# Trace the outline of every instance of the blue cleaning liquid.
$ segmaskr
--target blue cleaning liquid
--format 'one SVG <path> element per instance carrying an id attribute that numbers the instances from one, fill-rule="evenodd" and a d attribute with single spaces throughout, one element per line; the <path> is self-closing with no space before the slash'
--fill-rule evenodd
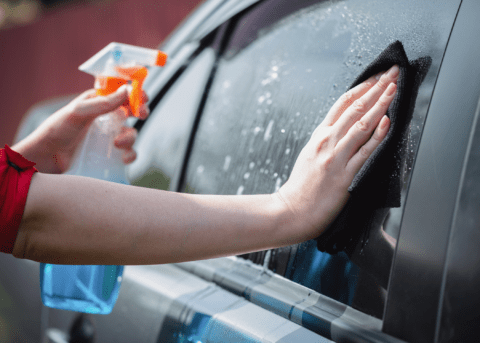
<path id="1" fill-rule="evenodd" d="M 113 309 L 119 293 L 124 266 L 112 265 L 61 265 L 40 263 L 40 279 L 41 297 L 44 305 L 53 308 L 95 314 L 109 314 Z M 124 117 L 115 113 L 110 113 L 99 117 L 94 121 L 77 156 L 71 168 L 66 174 L 85 176 L 123 184 L 129 184 L 121 157 L 121 151 L 113 147 L 113 141 L 120 131 L 125 121 Z"/>
<path id="2" fill-rule="evenodd" d="M 61 265 L 40 263 L 40 272 L 41 296 L 45 306 L 65 310 L 96 314 L 110 314 L 119 294 L 124 266 L 110 265 Z"/>

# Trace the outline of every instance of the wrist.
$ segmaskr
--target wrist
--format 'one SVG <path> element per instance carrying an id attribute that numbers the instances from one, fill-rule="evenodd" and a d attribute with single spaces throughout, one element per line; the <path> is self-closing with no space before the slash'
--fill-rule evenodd
<path id="1" fill-rule="evenodd" d="M 276 245 L 281 246 L 286 246 L 300 243 L 309 239 L 309 234 L 308 225 L 302 220 L 302 216 L 289 202 L 281 191 L 279 191 L 270 195 L 275 209 L 276 219 L 275 229 Z"/>
<path id="2" fill-rule="evenodd" d="M 54 154 L 51 148 L 51 144 L 47 142 L 44 135 L 39 134 L 38 129 L 25 138 L 10 148 L 19 153 L 24 157 L 29 160 L 36 163 L 36 167 L 40 172 L 49 173 L 59 173 L 61 172 L 55 162 Z"/>

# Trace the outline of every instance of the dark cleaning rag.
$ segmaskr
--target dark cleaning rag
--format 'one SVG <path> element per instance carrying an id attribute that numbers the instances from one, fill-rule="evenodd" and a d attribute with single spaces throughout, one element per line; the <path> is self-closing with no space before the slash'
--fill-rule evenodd
<path id="1" fill-rule="evenodd" d="M 375 209 L 399 207 L 401 203 L 401 190 L 403 182 L 402 172 L 405 163 L 409 126 L 412 116 L 419 87 L 426 75 L 431 64 L 431 57 L 425 57 L 409 62 L 401 42 L 397 41 L 388 46 L 362 73 L 353 83 L 350 88 L 354 87 L 373 75 L 387 70 L 395 64 L 399 66 L 400 72 L 397 84 L 397 93 L 387 112 L 391 122 L 389 131 L 384 139 L 357 174 L 349 188 L 350 197 L 346 205 L 340 214 L 321 236 L 317 238 L 317 246 L 319 250 L 333 254 L 344 250 L 350 254 L 361 240 L 365 242 L 375 218 Z"/>

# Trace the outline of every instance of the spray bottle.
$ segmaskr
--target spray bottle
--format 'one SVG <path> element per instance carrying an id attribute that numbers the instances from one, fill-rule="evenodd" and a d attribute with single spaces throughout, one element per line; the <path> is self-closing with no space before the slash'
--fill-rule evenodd
<path id="1" fill-rule="evenodd" d="M 61 265 L 40 263 L 40 283 L 42 300 L 45 306 L 59 309 L 98 314 L 107 314 L 111 312 L 118 296 L 121 283 L 124 266 L 110 265 Z M 157 50 L 149 49 L 113 42 L 108 45 L 80 66 L 79 70 L 83 71 L 95 76 L 95 87 L 98 95 L 103 96 L 114 92 L 123 85 L 130 84 L 129 104 L 134 115 L 139 116 L 143 93 L 142 86 L 148 72 L 146 67 L 155 66 L 165 66 L 167 55 Z M 97 117 L 92 124 L 80 149 L 77 154 L 70 170 L 66 174 L 86 176 L 119 183 L 128 184 L 124 166 L 121 157 L 121 151 L 114 147 L 114 138 L 118 135 L 126 120 L 125 108 L 119 108 L 113 112 Z"/>

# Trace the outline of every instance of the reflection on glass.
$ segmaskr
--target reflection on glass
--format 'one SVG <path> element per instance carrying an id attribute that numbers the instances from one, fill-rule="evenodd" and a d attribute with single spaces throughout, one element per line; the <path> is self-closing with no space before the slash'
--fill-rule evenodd
<path id="1" fill-rule="evenodd" d="M 135 144 L 135 148 L 138 153 L 138 159 L 129 167 L 129 177 L 133 185 L 166 190 L 175 190 L 175 181 L 181 169 L 193 122 L 197 113 L 199 103 L 201 98 L 215 58 L 213 50 L 206 48 L 188 67 L 152 112 L 142 129 Z"/>
<path id="2" fill-rule="evenodd" d="M 200 124 L 187 172 L 187 183 L 199 193 L 218 194 L 251 194 L 276 192 L 287 179 L 298 155 L 313 131 L 322 121 L 330 108 L 356 77 L 388 44 L 396 40 L 402 41 L 409 58 L 414 59 L 427 55 L 432 57 L 433 64 L 419 91 L 409 137 L 407 162 L 404 173 L 405 185 L 401 208 L 391 210 L 384 225 L 385 232 L 394 238 L 380 241 L 388 243 L 393 256 L 393 243 L 398 234 L 405 195 L 421 132 L 441 60 L 459 2 L 374 1 L 366 2 L 360 0 L 325 2 L 305 8 L 265 27 L 269 13 L 291 13 L 289 6 L 299 8 L 304 1 L 290 5 L 286 2 L 271 0 L 263 3 L 240 19 L 221 61 Z M 363 267 L 358 268 L 344 255 L 331 256 L 317 251 L 314 242 L 305 242 L 291 256 L 285 276 L 297 282 L 355 307 L 355 298 L 371 299 L 376 305 L 361 307 L 365 312 L 382 318 L 381 303 L 391 262 L 387 260 L 379 275 Z M 370 279 L 377 287 L 361 287 L 357 281 Z M 383 233 L 382 224 L 387 213 L 382 212 L 376 232 Z M 384 282 L 375 281 L 378 275 Z M 374 244 L 369 242 L 371 249 L 375 250 Z"/>

